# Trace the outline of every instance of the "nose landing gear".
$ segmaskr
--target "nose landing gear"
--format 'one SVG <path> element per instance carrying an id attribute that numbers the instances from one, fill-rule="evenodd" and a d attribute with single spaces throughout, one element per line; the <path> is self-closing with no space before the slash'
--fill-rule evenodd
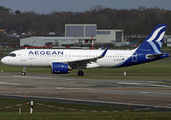
<path id="1" fill-rule="evenodd" d="M 26 74 L 26 68 L 24 67 L 21 74 L 23 76 L 27 75 Z"/>

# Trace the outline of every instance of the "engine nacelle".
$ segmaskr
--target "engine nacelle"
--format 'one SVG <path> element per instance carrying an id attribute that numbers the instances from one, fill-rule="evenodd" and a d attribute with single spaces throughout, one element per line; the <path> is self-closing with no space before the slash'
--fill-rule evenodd
<path id="1" fill-rule="evenodd" d="M 54 74 L 65 74 L 70 72 L 71 70 L 71 68 L 68 64 L 64 63 L 57 62 L 53 62 L 52 65 L 51 72 Z"/>

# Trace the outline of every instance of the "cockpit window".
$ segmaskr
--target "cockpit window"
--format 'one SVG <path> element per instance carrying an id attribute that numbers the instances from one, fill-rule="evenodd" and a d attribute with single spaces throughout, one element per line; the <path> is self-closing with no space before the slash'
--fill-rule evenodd
<path id="1" fill-rule="evenodd" d="M 7 56 L 16 57 L 16 54 L 15 53 L 11 53 Z"/>

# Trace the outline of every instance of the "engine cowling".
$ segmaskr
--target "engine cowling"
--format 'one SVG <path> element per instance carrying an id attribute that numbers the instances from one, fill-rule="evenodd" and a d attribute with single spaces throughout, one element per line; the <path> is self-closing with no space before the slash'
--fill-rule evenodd
<path id="1" fill-rule="evenodd" d="M 52 64 L 51 71 L 53 74 L 65 74 L 70 72 L 71 70 L 71 68 L 68 64 L 64 63 L 57 62 L 53 62 Z"/>

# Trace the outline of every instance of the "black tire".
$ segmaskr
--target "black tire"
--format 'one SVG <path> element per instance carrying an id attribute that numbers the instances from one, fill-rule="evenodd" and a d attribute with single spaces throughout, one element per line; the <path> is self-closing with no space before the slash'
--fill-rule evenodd
<path id="1" fill-rule="evenodd" d="M 84 76 L 84 72 L 83 71 L 79 71 L 78 74 L 78 76 Z"/>
<path id="2" fill-rule="evenodd" d="M 24 76 L 27 74 L 24 72 L 22 72 L 21 75 Z"/>

